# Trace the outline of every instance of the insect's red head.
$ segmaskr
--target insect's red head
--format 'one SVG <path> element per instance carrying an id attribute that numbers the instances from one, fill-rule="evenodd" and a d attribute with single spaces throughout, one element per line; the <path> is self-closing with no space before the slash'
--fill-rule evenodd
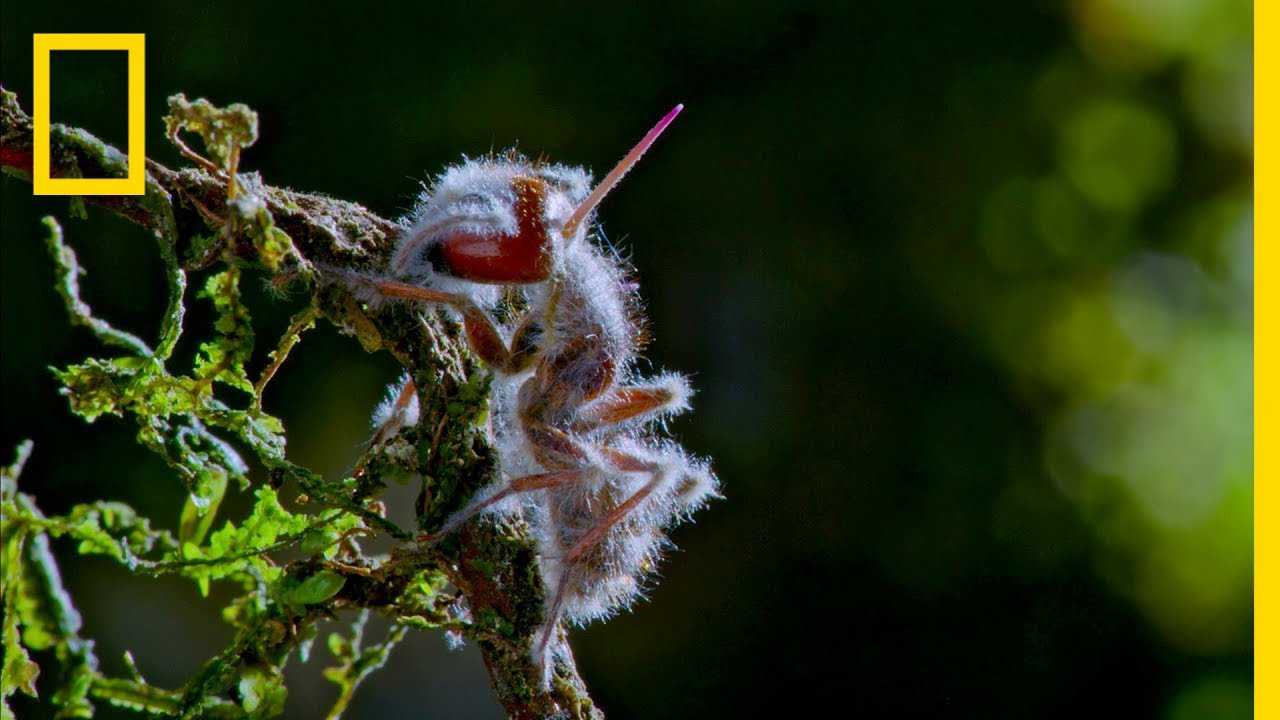
<path id="1" fill-rule="evenodd" d="M 551 269 L 551 240 L 547 232 L 544 209 L 548 184 L 542 179 L 526 176 L 516 176 L 512 181 L 515 200 L 513 209 L 518 224 L 513 232 L 504 233 L 475 229 L 464 225 L 448 230 L 434 250 L 432 261 L 453 276 L 481 283 L 513 284 L 534 283 L 547 279 Z"/>
<path id="2" fill-rule="evenodd" d="M 440 255 L 452 275 L 478 282 L 495 283 L 533 283 L 546 279 L 550 275 L 552 242 L 545 220 L 545 204 L 548 187 L 544 180 L 526 176 L 518 176 L 513 179 L 513 188 L 516 199 L 514 209 L 518 223 L 517 232 L 504 234 L 484 233 L 462 229 L 451 230 L 440 245 Z M 559 231 L 566 240 L 572 240 L 584 220 L 682 110 L 684 105 L 678 105 L 669 112 L 574 210 Z"/>
<path id="3" fill-rule="evenodd" d="M 668 113 L 588 195 L 586 172 L 576 168 L 531 165 L 518 158 L 506 161 L 473 161 L 450 169 L 422 199 L 391 263 L 392 274 L 420 282 L 433 282 L 442 276 L 482 284 L 532 284 L 547 280 L 553 273 L 560 250 L 580 240 L 590 214 L 683 108 L 678 106 Z"/>

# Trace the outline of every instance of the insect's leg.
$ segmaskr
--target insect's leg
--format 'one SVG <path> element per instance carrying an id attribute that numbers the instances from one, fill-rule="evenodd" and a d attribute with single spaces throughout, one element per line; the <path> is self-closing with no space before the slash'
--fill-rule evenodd
<path id="1" fill-rule="evenodd" d="M 573 429 L 580 432 L 608 425 L 615 425 L 640 416 L 666 411 L 678 411 L 686 408 L 689 390 L 683 378 L 674 376 L 665 382 L 622 386 L 582 410 L 579 416 L 574 422 Z"/>
<path id="2" fill-rule="evenodd" d="M 368 445 L 372 448 L 376 447 L 398 431 L 403 426 L 407 410 L 411 404 L 416 393 L 416 387 L 412 378 L 408 378 L 393 404 L 386 420 L 378 429 Z"/>
<path id="3" fill-rule="evenodd" d="M 537 313 L 528 313 L 512 335 L 509 363 L 513 372 L 519 372 L 527 369 L 533 365 L 536 359 L 540 344 L 545 332 L 544 321 Z"/>
<path id="4" fill-rule="evenodd" d="M 534 657 L 547 660 L 545 656 L 551 637 L 559 626 L 560 612 L 573 580 L 573 569 L 607 534 L 614 526 L 632 512 L 648 497 L 665 484 L 670 473 L 669 469 L 614 449 L 604 448 L 606 455 L 624 470 L 629 472 L 650 471 L 654 475 L 643 487 L 605 516 L 580 539 L 566 554 L 562 572 L 554 592 L 547 606 L 547 618 L 534 650 Z"/>
<path id="5" fill-rule="evenodd" d="M 436 291 L 413 284 L 389 280 L 379 280 L 376 284 L 377 290 L 386 296 L 421 302 L 440 303 L 454 305 L 459 302 L 465 302 L 464 298 L 458 295 Z"/>
<path id="6" fill-rule="evenodd" d="M 534 659 L 542 665 L 545 672 L 551 659 L 546 655 L 552 635 L 560 628 L 560 609 L 566 596 L 571 576 L 567 571 L 562 573 L 555 590 L 547 606 L 545 615 L 546 619 L 539 633 L 532 655 Z"/>
<path id="7" fill-rule="evenodd" d="M 566 565 L 571 566 L 576 564 L 601 541 L 611 529 L 633 511 L 651 495 L 669 481 L 671 472 L 668 468 L 650 464 L 653 474 L 651 479 L 631 496 L 608 513 L 577 542 L 566 554 Z"/>
<path id="8" fill-rule="evenodd" d="M 641 473 L 658 474 L 664 465 L 614 447 L 585 443 L 569 433 L 546 423 L 526 418 L 524 425 L 525 437 L 533 447 L 535 459 L 545 467 L 578 467 L 602 461 L 613 470 L 628 473 Z"/>
<path id="9" fill-rule="evenodd" d="M 514 494 L 565 485 L 580 480 L 585 471 L 581 469 L 536 474 L 514 479 L 504 488 L 493 495 L 475 502 L 451 516 L 441 528 L 434 533 L 419 535 L 418 540 L 424 542 L 433 542 L 450 534 L 467 521 L 491 506 Z"/>
<path id="10" fill-rule="evenodd" d="M 464 296 L 436 291 L 410 284 L 396 281 L 379 281 L 377 289 L 386 296 L 422 302 L 449 304 L 462 315 L 469 346 L 487 364 L 502 372 L 511 373 L 524 369 L 523 364 L 529 361 L 523 356 L 513 356 L 492 318 L 487 313 Z"/>

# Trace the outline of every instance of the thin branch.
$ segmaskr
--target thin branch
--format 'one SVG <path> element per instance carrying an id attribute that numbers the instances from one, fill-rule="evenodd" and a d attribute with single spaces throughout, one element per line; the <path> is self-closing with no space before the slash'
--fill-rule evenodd
<path id="1" fill-rule="evenodd" d="M 64 243 L 62 228 L 53 217 L 46 217 L 42 220 L 48 232 L 47 243 L 57 266 L 59 281 L 56 289 L 64 301 L 73 324 L 88 327 L 101 342 L 127 350 L 140 357 L 151 357 L 154 353 L 145 342 L 133 334 L 117 329 L 104 320 L 94 317 L 88 304 L 80 298 L 79 277 L 84 274 L 74 251 Z"/>
<path id="2" fill-rule="evenodd" d="M 300 339 L 301 333 L 313 327 L 318 314 L 313 306 L 309 306 L 293 317 L 288 329 L 282 338 L 277 348 L 269 354 L 271 361 L 263 371 L 254 388 L 253 410 L 260 410 L 263 391 L 288 356 L 290 352 Z"/>
<path id="3" fill-rule="evenodd" d="M 277 226 L 289 235 L 303 257 L 341 267 L 370 268 L 383 266 L 399 226 L 355 203 L 273 187 L 258 188 Z M 146 194 L 141 196 L 85 196 L 85 201 L 111 211 L 150 230 L 164 232 L 172 243 L 171 227 L 190 235 L 194 229 L 221 230 L 221 225 L 212 223 L 198 210 L 198 204 L 223 219 L 226 215 L 226 180 L 199 169 L 173 170 L 148 160 Z M 83 130 L 55 124 L 51 128 L 50 174 L 54 177 L 126 177 L 127 156 Z M 0 167 L 6 175 L 30 181 L 33 163 L 34 135 L 31 117 L 19 106 L 16 95 L 0 88 Z M 233 249 L 246 258 L 257 257 L 250 242 Z"/>

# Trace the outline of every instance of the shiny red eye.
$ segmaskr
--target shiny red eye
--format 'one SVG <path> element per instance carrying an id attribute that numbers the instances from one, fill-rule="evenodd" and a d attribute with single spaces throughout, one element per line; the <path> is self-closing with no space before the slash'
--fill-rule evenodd
<path id="1" fill-rule="evenodd" d="M 533 283 L 548 279 L 550 272 L 550 240 L 544 223 L 544 202 L 546 187 L 545 181 L 521 175 L 512 181 L 516 197 L 514 209 L 517 219 L 516 233 L 503 234 L 460 230 L 451 231 L 445 236 L 441 245 L 441 255 L 452 275 L 476 282 L 504 284 L 513 283 Z"/>

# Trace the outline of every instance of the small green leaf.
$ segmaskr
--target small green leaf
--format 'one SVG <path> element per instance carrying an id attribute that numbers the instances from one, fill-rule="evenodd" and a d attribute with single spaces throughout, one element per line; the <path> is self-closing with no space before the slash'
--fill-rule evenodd
<path id="1" fill-rule="evenodd" d="M 118 707 L 156 715 L 173 716 L 179 714 L 182 703 L 182 694 L 148 685 L 139 678 L 125 679 L 99 677 L 94 680 L 92 690 L 94 698 Z"/>
<path id="2" fill-rule="evenodd" d="M 199 484 L 204 493 L 203 497 L 193 493 L 188 495 L 180 517 L 179 540 L 183 542 L 201 543 L 205 537 L 213 522 L 226 490 L 227 484 L 227 473 L 208 473 L 205 478 L 205 482 Z"/>
<path id="3" fill-rule="evenodd" d="M 68 678 L 55 694 L 52 700 L 53 704 L 61 709 L 54 718 L 92 718 L 95 709 L 89 700 L 89 694 L 97 674 L 95 669 L 83 664 L 79 664 L 73 668 Z"/>
<path id="4" fill-rule="evenodd" d="M 291 605 L 309 605 L 324 602 L 338 593 L 346 583 L 346 577 L 326 569 L 305 579 L 301 583 L 284 594 L 283 601 Z"/>
<path id="5" fill-rule="evenodd" d="M 352 649 L 348 638 L 338 633 L 330 633 L 327 639 L 327 647 L 331 654 L 337 659 L 343 661 L 351 660 L 352 654 Z"/>
<path id="6" fill-rule="evenodd" d="M 53 370 L 63 386 L 60 393 L 68 398 L 72 411 L 91 423 L 103 414 L 122 415 L 121 403 L 123 394 L 119 382 L 132 373 L 102 360 L 91 359 L 84 364 L 70 366 L 64 370 Z"/>
<path id="7" fill-rule="evenodd" d="M 287 692 L 280 674 L 251 667 L 245 670 L 237 685 L 241 699 L 241 706 L 251 719 L 270 718 L 283 713 Z"/>
<path id="8" fill-rule="evenodd" d="M 304 537 L 299 548 L 308 555 L 318 555 L 324 553 L 328 554 L 337 544 L 341 538 L 341 534 L 330 526 L 308 532 Z"/>
<path id="9" fill-rule="evenodd" d="M 39 666 L 31 660 L 25 648 L 21 643 L 17 626 L 18 618 L 16 613 L 6 613 L 3 630 L 3 667 L 0 671 L 0 698 L 6 698 L 19 691 L 31 697 L 37 697 L 35 682 L 40 672 Z"/>

